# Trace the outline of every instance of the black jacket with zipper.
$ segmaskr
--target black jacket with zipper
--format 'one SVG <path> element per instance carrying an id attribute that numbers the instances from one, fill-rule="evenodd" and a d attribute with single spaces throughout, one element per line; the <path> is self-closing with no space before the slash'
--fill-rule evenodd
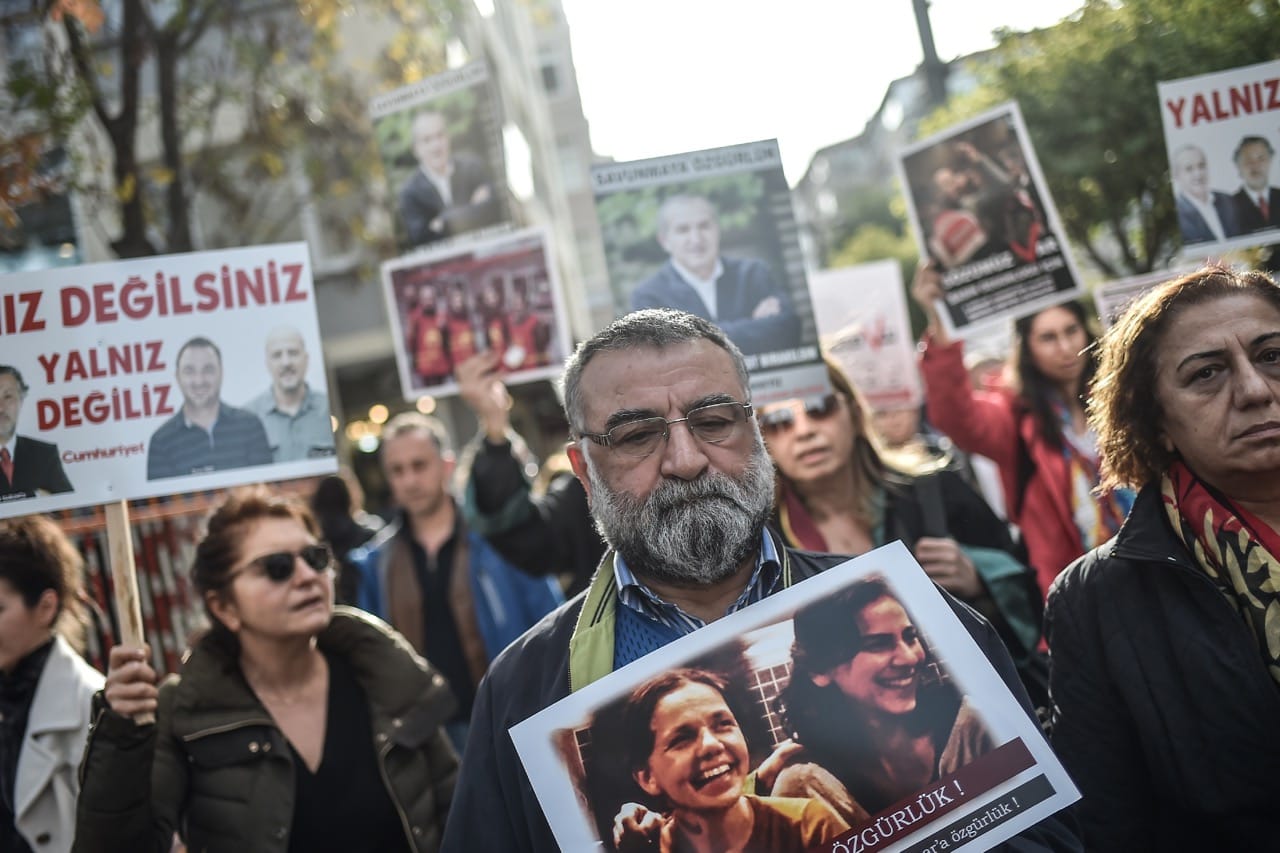
<path id="1" fill-rule="evenodd" d="M 1078 808 L 1088 850 L 1280 850 L 1280 812 L 1275 803 L 1276 772 L 1280 769 L 1280 690 L 1265 668 L 1259 648 L 1242 617 L 1203 571 L 1167 521 L 1158 484 L 1142 490 L 1118 536 L 1073 563 L 1054 584 L 1047 601 L 1046 626 L 1052 661 L 1050 684 L 1054 705 L 1052 744 L 1085 797 Z"/>

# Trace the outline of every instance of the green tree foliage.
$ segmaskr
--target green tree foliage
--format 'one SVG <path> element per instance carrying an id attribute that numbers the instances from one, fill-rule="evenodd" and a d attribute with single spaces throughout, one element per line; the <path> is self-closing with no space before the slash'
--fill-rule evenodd
<path id="1" fill-rule="evenodd" d="M 199 206 L 204 248 L 272 241 L 296 226 L 302 199 L 320 199 L 309 210 L 334 232 L 360 237 L 378 162 L 366 110 L 370 96 L 444 69 L 444 43 L 459 0 L 300 0 L 264 3 L 253 0 L 119 0 L 104 19 L 95 0 L 62 0 L 51 4 L 32 4 L 33 15 L 4 19 L 2 27 L 42 27 L 42 54 L 20 57 L 7 70 L 8 108 L 53 145 L 64 145 L 79 158 L 72 171 L 92 224 L 118 220 L 120 233 L 110 235 L 112 248 L 121 258 L 194 249 L 192 210 Z M 103 173 L 110 175 L 109 186 L 94 182 Z M 356 31 L 354 45 L 343 38 Z"/>
<path id="2" fill-rule="evenodd" d="M 1280 37 L 1280 4 L 1271 0 L 1088 0 L 1076 15 L 1056 26 L 1027 34 L 1000 32 L 994 64 L 987 68 L 985 87 L 930 117 L 925 133 L 1011 98 L 1018 101 L 1051 192 L 1069 235 L 1107 275 L 1138 273 L 1164 266 L 1180 242 L 1156 88 L 1156 83 L 1275 59 Z"/>

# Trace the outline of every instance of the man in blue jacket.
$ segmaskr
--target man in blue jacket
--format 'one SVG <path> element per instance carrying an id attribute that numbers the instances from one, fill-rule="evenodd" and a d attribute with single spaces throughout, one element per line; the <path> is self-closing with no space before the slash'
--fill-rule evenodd
<path id="1" fill-rule="evenodd" d="M 388 621 L 446 678 L 458 701 L 458 708 L 446 727 L 458 753 L 462 754 L 476 689 L 492 658 L 564 599 L 554 579 L 528 577 L 511 566 L 479 536 L 469 531 L 447 487 L 455 465 L 448 433 L 438 420 L 413 412 L 399 415 L 384 427 L 381 460 L 393 497 L 400 509 L 398 518 L 368 544 L 350 555 L 359 572 L 358 605 Z"/>

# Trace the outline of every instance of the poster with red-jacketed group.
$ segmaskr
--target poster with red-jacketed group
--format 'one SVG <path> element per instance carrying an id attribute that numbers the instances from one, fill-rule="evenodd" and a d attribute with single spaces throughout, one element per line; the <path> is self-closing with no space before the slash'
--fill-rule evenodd
<path id="1" fill-rule="evenodd" d="M 941 269 L 943 294 L 939 316 L 949 331 L 964 336 L 968 331 L 1012 317 L 1024 316 L 1082 295 L 1082 280 L 1069 249 L 1065 231 L 1047 187 L 1016 102 L 1011 102 L 904 148 L 897 163 L 920 253 Z"/>
<path id="2" fill-rule="evenodd" d="M 337 465 L 309 257 L 306 244 L 298 243 L 156 257 L 11 274 L 0 283 L 0 517 L 333 472 Z"/>
<path id="3" fill-rule="evenodd" d="M 989 849 L 1080 798 L 1030 713 L 1020 705 L 949 605 L 903 544 L 895 541 L 713 622 L 593 682 L 510 729 L 510 735 L 557 841 L 563 850 L 685 849 L 690 837 L 722 838 L 725 848 L 747 850 L 914 851 Z"/>
<path id="4" fill-rule="evenodd" d="M 1280 190 L 1272 172 L 1276 145 L 1280 143 L 1280 59 L 1234 69 L 1158 83 L 1157 88 L 1180 231 L 1187 257 L 1280 241 Z"/>
<path id="5" fill-rule="evenodd" d="M 385 262 L 382 267 L 383 291 L 397 344 L 395 352 L 402 390 L 407 400 L 457 393 L 454 369 L 479 351 L 496 351 L 504 382 L 510 385 L 557 377 L 571 349 L 566 310 L 549 242 L 543 230 L 535 228 L 484 239 L 477 238 Z"/>

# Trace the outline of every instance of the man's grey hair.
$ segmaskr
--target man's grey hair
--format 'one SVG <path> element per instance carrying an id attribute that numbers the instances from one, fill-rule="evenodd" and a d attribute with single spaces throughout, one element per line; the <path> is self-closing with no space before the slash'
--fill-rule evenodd
<path id="1" fill-rule="evenodd" d="M 716 207 L 706 196 L 695 194 L 677 194 L 665 198 L 659 206 L 656 216 L 656 231 L 658 235 L 663 234 L 668 226 L 672 208 L 679 204 L 688 204 L 700 202 L 706 205 L 711 209 L 713 217 L 718 223 L 718 212 Z"/>
<path id="2" fill-rule="evenodd" d="M 382 431 L 382 443 L 386 442 L 409 433 L 418 432 L 425 433 L 442 456 L 447 456 L 453 453 L 452 440 L 446 427 L 440 419 L 414 411 L 399 413 L 386 423 Z"/>
<path id="3" fill-rule="evenodd" d="M 742 352 L 719 327 L 695 315 L 671 309 L 661 308 L 640 310 L 619 318 L 590 339 L 580 344 L 566 363 L 562 384 L 565 413 L 574 436 L 581 436 L 585 429 L 585 408 L 584 391 L 581 385 L 582 374 L 589 362 L 599 353 L 643 348 L 660 349 L 683 343 L 707 340 L 729 353 L 744 390 L 749 388 L 749 377 Z"/>
<path id="4" fill-rule="evenodd" d="M 1207 158 L 1207 156 L 1203 148 L 1195 144 L 1187 143 L 1179 146 L 1174 152 L 1174 157 L 1175 161 L 1185 154 L 1193 152 Z"/>

